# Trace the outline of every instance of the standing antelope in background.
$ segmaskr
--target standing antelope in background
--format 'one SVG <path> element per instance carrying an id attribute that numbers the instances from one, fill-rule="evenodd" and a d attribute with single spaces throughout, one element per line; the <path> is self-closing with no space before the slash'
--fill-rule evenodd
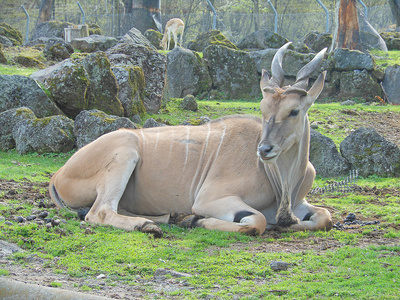
<path id="1" fill-rule="evenodd" d="M 326 72 L 321 73 L 311 88 L 307 91 L 309 77 L 320 65 L 326 49 L 317 54 L 314 59 L 300 70 L 293 86 L 283 86 L 282 58 L 290 42 L 278 50 L 272 62 L 272 78 L 263 70 L 260 84 L 263 96 L 261 106 L 262 119 L 251 116 L 231 116 L 218 119 L 201 126 L 169 126 L 145 129 L 115 131 L 104 135 L 77 151 L 51 179 L 49 188 L 51 197 L 58 207 L 66 207 L 73 209 L 90 208 L 85 221 L 110 225 L 130 231 L 135 230 L 152 233 L 156 236 L 161 236 L 163 231 L 153 222 L 172 223 L 189 227 L 199 226 L 204 228 L 255 234 L 261 234 L 267 229 L 290 230 L 329 230 L 332 225 L 330 213 L 326 209 L 310 205 L 304 198 L 312 186 L 315 171 L 309 160 L 309 123 L 307 111 L 323 89 Z"/>
<path id="2" fill-rule="evenodd" d="M 174 40 L 175 46 L 176 47 L 178 43 L 177 36 L 180 35 L 180 40 L 179 45 L 182 46 L 182 40 L 184 29 L 184 23 L 181 19 L 177 18 L 172 18 L 174 19 L 171 19 L 166 23 L 164 35 L 160 44 L 163 48 L 165 50 L 169 50 L 170 45 L 170 41 L 173 36 Z"/>

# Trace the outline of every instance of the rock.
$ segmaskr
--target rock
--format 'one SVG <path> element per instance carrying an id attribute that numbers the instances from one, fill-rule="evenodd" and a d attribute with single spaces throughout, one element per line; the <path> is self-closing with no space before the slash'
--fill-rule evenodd
<path id="1" fill-rule="evenodd" d="M 4 23 L 0 23 L 0 36 L 2 36 L 6 38 L 10 41 L 11 41 L 13 46 L 18 46 L 22 44 L 22 36 L 21 32 L 17 29 L 13 27 L 8 24 Z"/>
<path id="2" fill-rule="evenodd" d="M 9 243 L 5 241 L 1 240 L 0 241 L 0 256 L 1 258 L 6 257 L 12 254 L 19 252 L 24 252 L 24 250 L 15 244 Z M 6 223 L 11 223 L 12 226 L 13 224 L 10 222 L 4 222 Z"/>
<path id="3" fill-rule="evenodd" d="M 3 64 L 7 64 L 7 60 L 3 52 L 2 47 L 1 40 L 0 42 L 0 63 Z"/>
<path id="4" fill-rule="evenodd" d="M 63 22 L 55 20 L 52 20 L 52 21 L 40 23 L 37 25 L 31 35 L 30 40 L 34 40 L 40 38 L 46 37 L 48 38 L 52 38 L 54 37 L 64 39 L 64 29 L 74 25 L 73 23 L 67 22 Z"/>
<path id="5" fill-rule="evenodd" d="M 34 47 L 32 46 L 44 44 L 45 48 L 43 51 L 44 55 L 50 59 L 55 60 L 63 60 L 69 58 L 74 51 L 73 47 L 68 43 L 65 42 L 64 39 L 55 37 L 47 38 L 49 37 L 40 37 L 30 41 L 25 44 L 25 46 Z"/>
<path id="6" fill-rule="evenodd" d="M 400 149 L 394 144 L 388 141 L 378 134 L 374 129 L 361 127 L 345 138 L 340 145 L 340 151 L 343 157 L 351 164 L 351 168 L 358 170 L 359 174 L 364 177 L 374 175 L 384 177 L 396 177 L 400 176 Z"/>
<path id="7" fill-rule="evenodd" d="M 244 37 L 237 45 L 238 49 L 243 49 L 260 50 L 268 48 L 275 48 L 275 49 L 279 48 L 288 42 L 289 40 L 273 32 L 263 29 L 251 33 L 250 35 Z"/>
<path id="8" fill-rule="evenodd" d="M 179 106 L 180 108 L 184 110 L 197 111 L 198 109 L 198 105 L 196 100 L 194 96 L 192 95 L 187 95 L 182 101 Z"/>
<path id="9" fill-rule="evenodd" d="M 143 128 L 147 128 L 156 127 L 167 126 L 165 125 L 166 124 L 160 123 L 156 121 L 152 118 L 148 118 L 145 122 L 143 126 Z"/>
<path id="10" fill-rule="evenodd" d="M 280 261 L 272 261 L 270 264 L 271 269 L 274 271 L 286 271 L 288 269 L 289 265 L 288 263 Z"/>
<path id="11" fill-rule="evenodd" d="M 144 35 L 137 29 L 133 27 L 125 34 L 121 40 L 122 43 L 126 43 L 136 45 L 145 46 L 143 47 L 148 47 L 154 50 L 156 49 Z"/>
<path id="12" fill-rule="evenodd" d="M 203 52 L 204 49 L 211 45 L 215 45 L 216 46 L 218 45 L 227 47 L 231 49 L 237 50 L 238 48 L 230 41 L 218 30 L 212 30 L 205 32 L 197 36 L 195 40 L 190 41 L 188 45 L 188 49 L 199 52 Z"/>
<path id="13" fill-rule="evenodd" d="M 343 71 L 363 70 L 372 71 L 376 68 L 376 64 L 374 59 L 372 55 L 364 53 L 357 50 L 353 50 L 338 48 L 333 51 L 333 64 L 334 70 Z"/>
<path id="14" fill-rule="evenodd" d="M 173 50 L 168 52 L 167 57 L 167 68 L 169 92 L 170 97 L 177 98 L 185 97 L 187 95 L 198 95 L 211 89 L 211 78 L 208 72 L 207 68 L 197 52 L 193 52 L 190 50 L 179 47 L 175 47 Z"/>
<path id="15" fill-rule="evenodd" d="M 147 38 L 152 45 L 158 50 L 163 50 L 163 48 L 160 44 L 163 36 L 163 34 L 153 29 L 149 29 L 145 31 L 143 35 Z"/>
<path id="16" fill-rule="evenodd" d="M 400 32 L 396 32 L 392 31 L 394 32 L 383 32 L 379 35 L 382 37 L 386 44 L 388 50 L 400 50 Z"/>
<path id="17" fill-rule="evenodd" d="M 340 155 L 334 142 L 329 138 L 325 136 L 314 130 L 310 130 L 310 146 L 309 159 L 315 168 L 317 175 L 324 177 L 335 177 L 342 176 L 348 174 L 350 168 L 350 164 Z"/>
<path id="18" fill-rule="evenodd" d="M 217 46 L 213 45 L 208 47 L 203 51 L 204 59 L 207 63 L 212 80 L 213 87 L 223 94 L 226 99 L 241 99 L 258 98 L 262 95 L 259 86 L 259 76 L 253 60 L 249 53 L 239 50 L 235 50 L 222 46 Z"/>
<path id="19" fill-rule="evenodd" d="M 4 36 L 1 36 L 0 34 L 0 44 L 4 46 L 9 47 L 13 46 L 13 44 L 11 40 Z"/>
<path id="20" fill-rule="evenodd" d="M 388 66 L 385 70 L 385 74 L 382 82 L 382 86 L 387 97 L 388 102 L 392 104 L 400 104 L 400 80 L 399 82 L 400 74 L 400 65 L 396 65 L 392 66 Z"/>
<path id="21" fill-rule="evenodd" d="M 39 218 L 44 219 L 48 216 L 48 212 L 47 211 L 43 211 L 39 213 L 38 216 Z"/>
<path id="22" fill-rule="evenodd" d="M 36 116 L 40 118 L 54 115 L 63 114 L 61 110 L 54 104 L 36 82 L 32 79 L 25 76 L 15 75 L 0 75 L 0 112 L 14 108 L 25 107 L 30 108 Z"/>
<path id="23" fill-rule="evenodd" d="M 340 105 L 344 106 L 348 106 L 355 105 L 356 103 L 355 101 L 351 100 L 347 100 L 340 103 Z"/>
<path id="24" fill-rule="evenodd" d="M 144 106 L 149 113 L 157 113 L 161 106 L 165 90 L 167 90 L 166 85 L 167 57 L 164 55 L 151 48 L 130 43 L 122 43 L 115 46 L 106 51 L 106 53 L 110 61 L 113 66 L 138 66 L 143 70 L 145 81 Z"/>
<path id="25" fill-rule="evenodd" d="M 176 278 L 180 278 L 185 277 L 185 278 L 192 277 L 192 275 L 190 274 L 176 271 L 162 268 L 158 268 L 155 272 L 153 276 L 156 278 L 161 279 L 166 278 L 164 277 L 168 275 Z"/>
<path id="26" fill-rule="evenodd" d="M 381 87 L 376 79 L 371 76 L 371 74 L 365 70 L 356 70 L 344 72 L 341 72 L 340 81 L 340 88 L 338 96 L 340 98 L 360 98 L 369 101 L 374 101 L 375 96 L 383 97 L 383 92 Z"/>
<path id="27" fill-rule="evenodd" d="M 77 38 L 72 40 L 70 43 L 72 47 L 83 52 L 90 53 L 98 51 L 105 51 L 114 46 L 118 43 L 117 39 L 113 37 L 110 37 L 94 34 L 87 37 Z"/>
<path id="28" fill-rule="evenodd" d="M 93 141 L 102 135 L 122 128 L 128 128 L 135 129 L 136 127 L 134 123 L 128 119 L 124 117 L 120 117 L 112 115 L 108 115 L 101 111 L 95 109 L 88 111 L 83 111 L 79 113 L 75 120 L 74 127 L 74 132 L 76 139 L 76 144 L 78 148 L 80 148 Z"/>
<path id="29" fill-rule="evenodd" d="M 74 129 L 73 121 L 64 116 L 57 115 L 57 116 L 48 117 L 40 119 L 32 119 L 24 120 L 15 125 L 13 129 L 13 135 L 16 145 L 16 149 L 19 154 L 25 154 L 29 152 L 36 152 L 40 154 L 44 153 L 53 152 L 57 153 L 62 152 L 67 152 L 72 150 L 75 144 L 75 139 L 73 133 L 73 127 Z"/>
<path id="30" fill-rule="evenodd" d="M 44 68 L 44 64 L 42 62 L 35 58 L 22 54 L 18 54 L 14 59 L 18 64 L 24 67 L 31 68 L 38 68 L 42 69 Z"/>
<path id="31" fill-rule="evenodd" d="M 85 70 L 88 75 L 89 85 L 86 93 L 86 97 L 89 109 L 98 109 L 104 111 L 105 113 L 120 116 L 124 116 L 124 111 L 121 103 L 118 97 L 118 87 L 116 79 L 111 69 L 110 62 L 104 52 L 95 52 L 84 58 L 81 62 Z"/>
<path id="32" fill-rule="evenodd" d="M 332 34 L 328 33 L 319 33 L 315 31 L 311 31 L 313 32 L 310 32 L 303 38 L 302 42 L 305 44 L 315 52 L 318 52 L 325 48 L 329 48 L 332 44 Z"/>
<path id="33" fill-rule="evenodd" d="M 115 66 L 111 68 L 114 74 L 117 81 L 118 87 L 119 85 L 118 97 L 124 109 L 124 116 L 130 118 L 136 115 L 143 115 L 146 111 L 144 104 L 145 80 L 143 71 L 140 67 L 136 66 Z"/>
<path id="34" fill-rule="evenodd" d="M 19 107 L 21 108 L 16 108 L 5 111 L 0 114 L 0 150 L 5 151 L 15 148 L 15 142 L 13 138 L 12 133 L 14 126 L 21 121 L 25 120 L 30 119 L 32 120 L 36 118 L 35 114 L 29 108 L 23 107 Z"/>

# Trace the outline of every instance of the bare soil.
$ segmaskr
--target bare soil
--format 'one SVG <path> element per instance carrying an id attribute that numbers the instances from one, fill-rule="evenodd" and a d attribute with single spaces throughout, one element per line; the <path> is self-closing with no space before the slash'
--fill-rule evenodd
<path id="1" fill-rule="evenodd" d="M 5 245 L 0 251 L 0 268 L 9 270 L 10 274 L 7 278 L 13 280 L 45 286 L 51 286 L 52 282 L 62 282 L 62 289 L 74 291 L 81 291 L 81 286 L 96 287 L 101 289 L 93 289 L 85 293 L 117 299 L 137 299 L 161 297 L 166 298 L 173 298 L 164 294 L 164 292 L 179 289 L 195 289 L 180 278 L 169 278 L 155 276 L 152 280 L 144 282 L 138 279 L 138 285 L 130 285 L 115 281 L 110 285 L 105 279 L 99 278 L 88 279 L 72 277 L 68 275 L 57 274 L 45 266 L 45 261 L 35 256 L 31 257 L 27 267 L 23 267 L 7 259 Z M 263 243 L 253 242 L 245 244 L 237 243 L 229 246 L 233 249 L 241 249 L 252 252 L 300 252 L 310 250 L 321 252 L 334 250 L 344 245 L 332 238 L 312 238 L 292 239 L 288 241 L 279 240 L 282 234 L 274 231 L 264 233 L 265 239 L 273 238 L 278 240 L 272 243 L 268 242 Z M 27 201 L 48 207 L 52 205 L 48 196 L 41 194 L 38 188 L 45 188 L 48 183 L 19 182 L 0 180 L 0 204 L 7 205 L 9 199 L 16 199 L 22 202 Z M 381 114 L 375 113 L 363 113 L 358 120 L 360 126 L 373 127 L 388 140 L 400 146 L 400 113 L 389 112 Z M 359 239 L 354 246 L 361 248 L 371 245 L 399 245 L 399 239 L 388 239 L 383 236 L 383 231 L 375 230 Z M 400 197 L 400 190 L 393 188 L 381 190 L 372 187 L 360 189 L 356 193 L 367 195 L 373 195 L 377 205 L 385 205 L 385 194 L 390 194 Z M 343 226 L 342 230 L 353 233 L 363 232 L 362 225 Z M 310 195 L 308 198 L 311 203 L 322 204 L 320 195 Z M 153 294 L 146 293 L 145 286 L 150 286 L 157 292 Z M 17 214 L 18 205 L 11 205 L 9 209 Z M 332 221 L 343 223 L 345 215 Z M 380 221 L 379 215 L 373 220 L 362 220 L 365 221 Z M 395 224 L 389 225 L 399 230 Z"/>

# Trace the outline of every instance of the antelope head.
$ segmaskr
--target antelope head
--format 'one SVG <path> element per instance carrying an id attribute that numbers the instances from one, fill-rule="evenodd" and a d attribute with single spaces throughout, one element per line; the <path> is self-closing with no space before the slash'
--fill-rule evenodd
<path id="1" fill-rule="evenodd" d="M 262 75 L 260 85 L 263 96 L 260 106 L 263 122 L 263 127 L 260 141 L 258 147 L 258 155 L 262 162 L 270 164 L 274 163 L 281 154 L 291 149 L 293 145 L 300 142 L 305 134 L 305 128 L 309 126 L 307 112 L 310 106 L 312 105 L 323 89 L 326 72 L 321 73 L 311 88 L 307 91 L 309 77 L 319 66 L 327 49 L 321 51 L 306 65 L 297 73 L 295 85 L 289 86 L 283 86 L 284 76 L 282 66 L 282 62 L 284 54 L 290 44 L 290 42 L 280 48 L 274 56 L 271 66 L 271 79 L 265 70 L 262 70 Z M 307 144 L 309 140 L 309 134 L 307 130 Z"/>

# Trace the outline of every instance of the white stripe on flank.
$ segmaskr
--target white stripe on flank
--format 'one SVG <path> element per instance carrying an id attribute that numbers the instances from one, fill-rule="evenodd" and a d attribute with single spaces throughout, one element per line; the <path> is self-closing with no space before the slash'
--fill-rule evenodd
<path id="1" fill-rule="evenodd" d="M 159 128 L 157 128 L 156 140 L 155 147 L 155 151 L 157 148 L 157 147 L 159 139 Z"/>
<path id="2" fill-rule="evenodd" d="M 189 130 L 190 132 L 189 126 L 186 127 L 187 130 L 186 145 L 185 163 L 184 165 L 186 166 L 188 160 L 189 144 L 189 139 L 190 135 Z"/>
<path id="3" fill-rule="evenodd" d="M 141 131 L 142 139 L 143 145 L 145 142 L 145 138 L 144 133 L 142 128 Z"/>
<path id="4" fill-rule="evenodd" d="M 216 155 L 214 161 L 217 158 L 221 147 L 225 136 L 226 130 L 226 126 L 223 120 L 220 122 L 223 124 L 224 128 L 221 136 L 221 140 L 218 147 Z"/>
<path id="5" fill-rule="evenodd" d="M 206 153 L 209 139 L 211 131 L 210 122 L 207 123 L 208 127 L 208 128 L 206 140 L 205 147 L 204 151 L 203 156 L 204 157 Z"/>

